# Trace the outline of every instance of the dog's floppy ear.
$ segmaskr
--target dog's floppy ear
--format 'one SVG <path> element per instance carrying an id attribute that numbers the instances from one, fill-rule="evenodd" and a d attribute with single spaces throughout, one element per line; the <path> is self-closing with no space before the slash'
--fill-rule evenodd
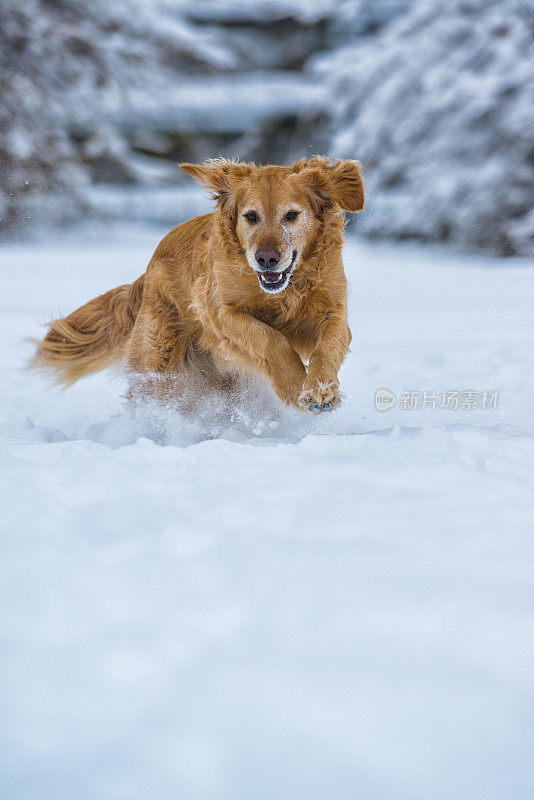
<path id="1" fill-rule="evenodd" d="M 202 164 L 183 163 L 179 165 L 182 170 L 208 188 L 213 190 L 213 197 L 222 210 L 230 214 L 235 204 L 231 202 L 239 180 L 249 175 L 255 165 L 218 158 L 208 160 Z"/>
<path id="2" fill-rule="evenodd" d="M 364 208 L 364 190 L 359 161 L 351 160 L 338 160 L 331 164 L 329 159 L 324 157 L 315 157 L 308 160 L 302 159 L 293 166 L 298 175 L 302 186 L 307 189 L 312 203 L 320 209 L 330 207 L 334 204 L 347 211 L 356 212 Z"/>

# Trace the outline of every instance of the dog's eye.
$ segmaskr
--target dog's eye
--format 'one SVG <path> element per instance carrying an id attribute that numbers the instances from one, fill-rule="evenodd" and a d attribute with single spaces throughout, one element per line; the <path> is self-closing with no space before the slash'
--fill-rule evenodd
<path id="1" fill-rule="evenodd" d="M 246 213 L 245 212 L 244 216 L 249 222 L 253 223 L 257 222 L 258 218 L 257 212 L 251 211 Z"/>
<path id="2" fill-rule="evenodd" d="M 285 219 L 288 221 L 294 221 L 298 216 L 300 212 L 293 210 L 286 212 Z"/>

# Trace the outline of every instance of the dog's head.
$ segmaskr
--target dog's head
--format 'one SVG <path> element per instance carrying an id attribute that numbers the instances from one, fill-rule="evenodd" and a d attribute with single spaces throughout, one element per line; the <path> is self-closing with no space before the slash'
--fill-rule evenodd
<path id="1" fill-rule="evenodd" d="M 282 292 L 288 285 L 292 274 L 314 238 L 327 212 L 343 210 L 355 212 L 363 209 L 364 199 L 363 183 L 358 162 L 350 160 L 339 160 L 331 164 L 328 158 L 315 157 L 308 160 L 302 159 L 291 166 L 259 166 L 220 159 L 211 160 L 203 164 L 180 164 L 184 171 L 212 190 L 221 214 L 231 223 L 249 266 L 256 272 L 262 290 L 270 294 Z"/>

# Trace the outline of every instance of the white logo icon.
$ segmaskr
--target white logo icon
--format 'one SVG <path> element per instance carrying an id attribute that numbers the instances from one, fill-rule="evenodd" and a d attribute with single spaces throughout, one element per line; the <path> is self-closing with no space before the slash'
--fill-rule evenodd
<path id="1" fill-rule="evenodd" d="M 385 388 L 381 388 L 376 390 L 375 395 L 375 406 L 378 411 L 385 411 L 389 410 L 393 408 L 396 402 L 396 396 L 392 392 Z"/>

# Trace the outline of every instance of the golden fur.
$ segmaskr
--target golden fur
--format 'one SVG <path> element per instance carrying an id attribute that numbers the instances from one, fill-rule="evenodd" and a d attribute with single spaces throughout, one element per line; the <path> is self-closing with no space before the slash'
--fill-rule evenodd
<path id="1" fill-rule="evenodd" d="M 64 318 L 55 320 L 37 350 L 34 365 L 55 368 L 58 380 L 66 384 L 124 358 L 132 371 L 147 376 L 161 376 L 168 389 L 175 379 L 181 390 L 201 376 L 218 389 L 232 388 L 232 375 L 254 370 L 268 378 L 281 401 L 312 411 L 331 410 L 341 401 L 337 374 L 352 339 L 347 322 L 346 281 L 341 258 L 345 210 L 356 212 L 364 206 L 363 186 L 358 163 L 316 157 L 288 166 L 259 166 L 217 159 L 201 165 L 181 164 L 184 171 L 212 189 L 216 205 L 214 212 L 193 219 L 175 228 L 160 242 L 144 274 L 132 284 L 119 287 L 96 298 Z M 280 255 L 276 280 L 289 281 L 281 291 L 260 284 L 256 254 L 263 248 L 274 248 Z M 262 274 L 262 280 L 273 280 L 273 272 Z"/>

